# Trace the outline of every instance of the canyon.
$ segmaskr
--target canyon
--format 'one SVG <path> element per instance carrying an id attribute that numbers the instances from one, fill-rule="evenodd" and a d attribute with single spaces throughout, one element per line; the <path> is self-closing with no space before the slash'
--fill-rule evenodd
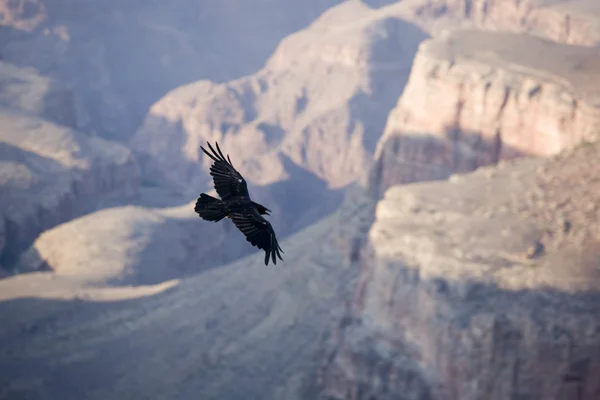
<path id="1" fill-rule="evenodd" d="M 285 38 L 260 71 L 253 75 L 225 83 L 201 81 L 177 88 L 152 106 L 144 122 L 131 141 L 131 147 L 147 161 L 146 169 L 155 175 L 160 174 L 179 187 L 199 187 L 206 181 L 206 164 L 198 145 L 217 140 L 227 149 L 240 171 L 250 182 L 263 186 L 293 177 L 285 160 L 324 181 L 333 189 L 342 187 L 356 180 L 368 167 L 388 114 L 403 90 L 419 43 L 427 36 L 411 24 L 393 16 L 387 9 L 373 10 L 359 2 L 349 1 L 330 9 L 308 27 Z"/>
<path id="2" fill-rule="evenodd" d="M 80 128 L 113 140 L 126 140 L 137 128 L 152 103 L 175 87 L 201 79 L 225 81 L 251 73 L 260 68 L 282 38 L 306 25 L 328 8 L 340 2 L 335 0 L 317 0 L 282 2 L 257 2 L 253 4 L 238 0 L 228 0 L 216 2 L 200 2 L 189 0 L 178 0 L 169 4 L 139 0 L 94 2 L 31 0 L 1 0 L 0 8 L 0 56 L 18 66 L 32 66 L 45 75 L 66 83 L 73 89 L 78 110 Z"/>
<path id="3" fill-rule="evenodd" d="M 114 398 L 295 399 L 351 400 L 556 399 L 591 400 L 600 397 L 600 308 L 597 161 L 600 155 L 598 133 L 599 7 L 591 0 L 450 0 L 262 2 L 252 9 L 238 1 L 201 5 L 182 0 L 168 6 L 152 2 L 141 14 L 137 2 L 78 5 L 65 0 L 0 2 L 0 203 L 4 220 L 0 229 L 0 399 L 27 398 L 99 399 Z M 216 140 L 247 179 L 252 197 L 273 210 L 271 221 L 285 253 L 282 265 L 264 267 L 262 253 L 251 248 L 229 220 L 214 224 L 199 220 L 192 207 L 197 194 L 212 191 L 207 160 L 198 148 Z"/>
<path id="4" fill-rule="evenodd" d="M 203 399 L 306 399 L 306 371 L 317 370 L 315 356 L 323 328 L 334 315 L 340 314 L 348 283 L 355 279 L 356 269 L 352 267 L 356 249 L 348 245 L 363 240 L 370 225 L 374 202 L 357 187 L 346 196 L 340 210 L 281 242 L 285 263 L 275 268 L 264 268 L 263 256 L 258 253 L 184 278 L 124 286 L 117 284 L 103 285 L 82 283 L 85 266 L 76 274 L 37 272 L 0 280 L 0 314 L 5 323 L 0 325 L 0 398 L 41 397 L 69 399 L 144 398 L 195 398 L 200 392 Z M 177 253 L 169 252 L 165 257 L 177 257 Z M 64 383 L 56 384 L 56 379 L 65 379 Z"/>

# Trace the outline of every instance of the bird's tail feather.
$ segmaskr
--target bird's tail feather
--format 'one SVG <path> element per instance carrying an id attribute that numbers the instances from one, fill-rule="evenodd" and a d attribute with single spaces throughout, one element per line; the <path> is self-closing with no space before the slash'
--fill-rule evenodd
<path id="1" fill-rule="evenodd" d="M 202 192 L 195 205 L 195 211 L 204 220 L 217 222 L 226 217 L 226 209 L 225 205 L 223 201 L 210 196 Z"/>

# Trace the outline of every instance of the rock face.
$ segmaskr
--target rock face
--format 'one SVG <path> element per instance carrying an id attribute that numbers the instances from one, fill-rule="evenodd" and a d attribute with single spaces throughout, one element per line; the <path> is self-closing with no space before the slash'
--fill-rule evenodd
<path id="1" fill-rule="evenodd" d="M 388 113 L 402 91 L 418 44 L 426 36 L 415 27 L 390 15 L 386 9 L 372 10 L 358 2 L 350 1 L 329 10 L 308 28 L 285 38 L 261 72 L 223 85 L 203 80 L 174 90 L 153 106 L 143 125 L 132 139 L 132 147 L 148 159 L 153 172 L 161 173 L 182 186 L 200 186 L 206 182 L 206 160 L 199 147 L 207 141 L 217 140 L 237 162 L 236 166 L 249 181 L 259 185 L 266 185 L 286 179 L 290 174 L 286 159 L 328 183 L 334 189 L 356 180 L 368 165 Z"/>
<path id="2" fill-rule="evenodd" d="M 285 263 L 264 267 L 262 254 L 250 256 L 229 265 L 202 271 L 183 280 L 147 287 L 104 287 L 100 285 L 84 286 L 76 275 L 43 273 L 23 274 L 0 281 L 0 398 L 29 398 L 44 397 L 66 399 L 165 399 L 292 400 L 315 399 L 302 391 L 306 373 L 316 369 L 314 356 L 323 327 L 332 316 L 341 312 L 340 305 L 357 271 L 354 246 L 364 238 L 372 221 L 374 203 L 363 194 L 349 195 L 338 212 L 280 243 L 285 252 Z M 176 269 L 183 248 L 172 243 L 162 245 L 164 263 L 173 261 Z M 144 225 L 130 225 L 133 242 L 136 228 L 143 239 Z M 73 377 L 63 384 L 55 381 L 56 376 Z M 204 238 L 200 236 L 193 238 L 199 245 Z M 212 226 L 211 233 L 218 232 L 218 227 Z"/>
<path id="3" fill-rule="evenodd" d="M 126 139 L 137 129 L 149 106 L 171 89 L 201 79 L 228 80 L 252 73 L 259 69 L 282 38 L 312 22 L 324 10 L 339 2 L 335 0 L 271 1 L 248 2 L 244 0 L 226 0 L 215 2 L 200 2 L 192 0 L 176 0 L 166 3 L 141 0 L 110 0 L 101 2 L 69 0 L 2 0 L 0 4 L 0 53 L 5 60 L 20 66 L 31 66 L 50 76 L 66 83 L 74 89 L 84 130 L 92 131 L 111 139 Z"/>
<path id="4" fill-rule="evenodd" d="M 437 399 L 452 400 L 524 398 L 596 400 L 600 395 L 600 308 L 600 181 L 593 167 L 600 156 L 600 145 L 587 144 L 570 153 L 547 159 L 515 160 L 501 164 L 498 168 L 487 167 L 470 174 L 454 176 L 447 182 L 431 182 L 391 188 L 377 207 L 376 220 L 369 234 L 369 244 L 364 250 L 361 277 L 350 312 L 330 335 L 320 379 L 327 399 L 397 399 L 400 392 L 405 399 Z"/>
<path id="5" fill-rule="evenodd" d="M 531 34 L 551 39 L 558 42 L 586 46 L 594 46 L 600 43 L 600 3 L 594 0 L 562 0 L 556 1 L 536 0 L 406 0 L 398 8 L 406 18 L 417 23 L 430 33 L 436 35 L 445 29 L 454 29 L 461 26 L 486 30 L 505 31 Z"/>
<path id="6" fill-rule="evenodd" d="M 77 113 L 74 103 L 72 91 L 56 81 L 40 75 L 31 68 L 19 68 L 6 62 L 0 62 L 0 106 L 17 110 L 43 118 L 61 125 L 77 129 Z"/>
<path id="7" fill-rule="evenodd" d="M 341 2 L 337 0 L 283 1 L 249 3 L 241 0 L 226 0 L 208 3 L 183 0 L 168 3 L 133 0 L 126 2 L 111 0 L 100 3 L 65 0 L 0 0 L 0 53 L 4 59 L 22 66 L 32 66 L 53 77 L 66 82 L 73 87 L 81 112 L 80 119 L 86 130 L 92 130 L 114 138 L 128 137 L 135 131 L 150 105 L 172 88 L 201 79 L 223 81 L 250 74 L 259 69 L 283 37 L 307 25 L 326 9 Z M 403 0 L 398 8 L 402 16 L 436 35 L 442 28 L 452 28 L 462 24 L 488 29 L 535 33 L 563 42 L 590 46 L 599 42 L 600 36 L 598 3 L 594 0 L 581 0 L 549 2 L 544 0 Z M 372 0 L 367 3 L 377 6 L 392 2 L 388 0 Z"/>
<path id="8" fill-rule="evenodd" d="M 135 193 L 139 184 L 139 169 L 130 151 L 123 146 L 83 134 L 38 118 L 0 107 L 0 262 L 7 267 L 14 262 L 19 252 L 29 246 L 38 234 L 45 230 L 95 208 L 101 200 L 113 196 L 126 196 Z"/>
<path id="9" fill-rule="evenodd" d="M 423 43 L 415 60 L 408 84 L 395 109 L 390 113 L 385 130 L 376 153 L 376 161 L 370 179 L 372 190 L 380 196 L 391 185 L 410 182 L 446 178 L 453 172 L 464 172 L 488 164 L 522 155 L 552 155 L 598 135 L 600 118 L 600 55 L 592 49 L 554 43 L 535 37 L 515 34 L 474 31 L 457 31 L 443 38 L 430 40 Z"/>

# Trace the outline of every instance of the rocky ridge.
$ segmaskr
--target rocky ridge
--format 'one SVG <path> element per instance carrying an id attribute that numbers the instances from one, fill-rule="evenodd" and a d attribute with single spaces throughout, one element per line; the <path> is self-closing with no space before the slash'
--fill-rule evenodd
<path id="1" fill-rule="evenodd" d="M 237 230 L 229 219 L 217 224 L 200 221 L 192 203 L 170 208 L 149 208 L 138 206 L 116 207 L 95 212 L 60 225 L 41 234 L 32 245 L 20 258 L 18 265 L 22 271 L 52 270 L 56 277 L 65 277 L 89 284 L 114 286 L 159 284 L 170 279 L 181 279 L 212 267 L 223 265 L 252 252 L 256 252 L 256 248 L 251 247 L 238 232 L 237 241 L 230 234 Z"/>

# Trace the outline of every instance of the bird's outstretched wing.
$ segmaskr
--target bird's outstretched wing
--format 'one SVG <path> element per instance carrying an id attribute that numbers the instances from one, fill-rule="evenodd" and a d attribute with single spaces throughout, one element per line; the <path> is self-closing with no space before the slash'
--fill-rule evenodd
<path id="1" fill-rule="evenodd" d="M 254 210 L 246 213 L 231 213 L 230 218 L 239 230 L 245 235 L 248 242 L 257 247 L 265 251 L 265 265 L 268 265 L 270 256 L 275 265 L 277 262 L 276 256 L 283 261 L 281 255 L 282 251 L 277 241 L 275 233 L 270 223 Z"/>
<path id="2" fill-rule="evenodd" d="M 210 169 L 210 174 L 213 178 L 214 186 L 218 194 L 222 200 L 227 200 L 231 198 L 240 196 L 249 197 L 249 194 L 246 181 L 241 175 L 233 166 L 228 154 L 226 159 L 216 141 L 217 152 L 208 142 L 208 146 L 212 152 L 212 154 L 207 151 L 204 147 L 200 146 L 203 152 L 214 161 Z"/>

